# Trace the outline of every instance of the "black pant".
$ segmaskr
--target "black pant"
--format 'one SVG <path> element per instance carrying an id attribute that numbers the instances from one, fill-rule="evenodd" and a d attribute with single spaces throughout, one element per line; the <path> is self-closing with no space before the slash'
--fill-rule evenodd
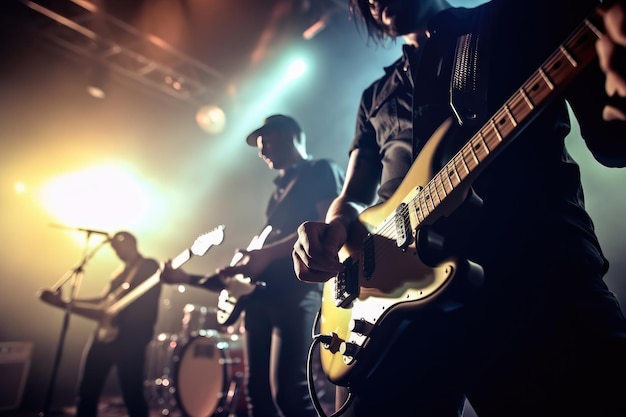
<path id="1" fill-rule="evenodd" d="M 140 340 L 125 340 L 121 337 L 110 343 L 102 343 L 92 337 L 85 348 L 78 392 L 77 417 L 93 417 L 97 416 L 98 403 L 108 376 L 114 365 L 117 370 L 120 386 L 129 417 L 149 417 L 148 405 L 144 393 L 144 376 L 145 357 L 147 342 Z"/>
<path id="2" fill-rule="evenodd" d="M 320 307 L 321 297 L 319 293 L 312 291 L 303 298 L 294 301 L 287 293 L 282 301 L 255 300 L 246 306 L 245 320 L 247 365 L 247 391 L 250 414 L 256 417 L 272 417 L 281 415 L 276 408 L 276 404 L 285 417 L 317 417 L 308 392 L 306 365 L 307 356 L 311 341 L 312 328 L 315 316 Z M 271 381 L 275 377 L 275 403 L 272 394 Z M 275 344 L 271 343 L 273 334 L 275 334 Z M 275 366 L 271 369 L 271 360 L 275 361 Z"/>

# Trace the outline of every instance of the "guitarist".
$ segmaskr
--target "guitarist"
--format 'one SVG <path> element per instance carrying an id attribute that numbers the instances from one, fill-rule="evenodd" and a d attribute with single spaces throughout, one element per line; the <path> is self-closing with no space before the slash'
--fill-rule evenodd
<path id="1" fill-rule="evenodd" d="M 514 141 L 472 180 L 472 189 L 480 199 L 457 205 L 424 230 L 444 239 L 442 244 L 419 240 L 418 253 L 441 259 L 449 256 L 470 260 L 482 267 L 483 285 L 452 310 L 439 310 L 440 300 L 409 315 L 393 341 L 358 379 L 349 382 L 348 416 L 460 416 L 467 398 L 479 416 L 626 416 L 626 324 L 619 303 L 602 279 L 609 268 L 584 203 L 579 166 L 568 153 L 564 141 L 571 129 L 565 100 L 570 104 L 591 155 L 608 168 L 626 166 L 626 108 L 622 99 L 626 96 L 626 45 L 624 1 L 602 8 L 599 22 L 607 27 L 600 43 L 590 43 L 591 61 L 553 100 L 540 108 Z M 423 163 L 421 151 L 436 128 L 448 117 L 467 131 L 462 144 L 514 94 L 519 94 L 519 109 L 531 110 L 539 101 L 534 89 L 549 90 L 558 83 L 546 73 L 557 68 L 545 66 L 527 90 L 518 90 L 554 50 L 560 50 L 560 66 L 575 69 L 581 58 L 558 46 L 599 4 L 588 0 L 494 0 L 472 8 L 454 8 L 445 0 L 350 0 L 351 7 L 374 41 L 404 40 L 403 55 L 362 93 L 345 185 L 328 212 L 325 223 L 308 222 L 301 225 L 293 254 L 297 277 L 306 282 L 323 283 L 344 270 L 337 253 L 363 224 L 357 221 L 372 204 L 391 200 L 415 159 Z M 428 159 L 437 166 L 446 162 L 451 150 L 460 148 L 448 134 Z M 506 123 L 514 123 L 505 107 L 501 117 Z"/>
<path id="2" fill-rule="evenodd" d="M 335 162 L 327 159 L 314 159 L 307 153 L 305 134 L 297 121 L 290 116 L 277 114 L 267 117 L 262 125 L 247 136 L 247 145 L 257 148 L 259 157 L 278 174 L 274 181 L 275 189 L 269 199 L 266 211 L 267 224 L 272 226 L 272 231 L 259 250 L 237 250 L 243 257 L 234 265 L 218 270 L 218 276 L 226 278 L 241 274 L 266 285 L 255 290 L 245 298 L 245 348 L 247 363 L 246 385 L 250 417 L 317 417 L 307 389 L 306 363 L 314 318 L 320 307 L 321 297 L 320 288 L 299 282 L 294 273 L 291 252 L 296 239 L 296 227 L 305 220 L 322 220 L 330 203 L 338 194 L 341 188 L 344 174 Z M 167 262 L 161 276 L 163 282 L 196 284 L 213 291 L 219 291 L 223 286 L 214 278 L 204 280 L 202 276 L 189 275 L 180 269 L 173 270 Z M 277 382 L 273 390 L 270 382 L 273 378 Z"/>
<path id="3" fill-rule="evenodd" d="M 161 290 L 160 285 L 156 285 L 119 313 L 113 323 L 118 331 L 112 341 L 95 331 L 84 349 L 79 380 L 76 417 L 97 417 L 99 400 L 108 376 L 113 367 L 116 367 L 124 402 L 130 417 L 149 417 L 149 408 L 144 393 L 144 368 L 147 346 L 153 336 L 154 328 L 157 319 L 159 300 Z M 145 257 L 139 252 L 135 236 L 125 231 L 119 231 L 110 240 L 111 246 L 123 264 L 113 275 L 107 288 L 101 297 L 74 299 L 70 306 L 72 313 L 94 320 L 100 320 L 105 307 L 157 272 L 159 266 L 156 260 Z M 62 299 L 60 293 L 43 292 L 40 297 L 47 302 L 66 309 L 68 303 Z"/>

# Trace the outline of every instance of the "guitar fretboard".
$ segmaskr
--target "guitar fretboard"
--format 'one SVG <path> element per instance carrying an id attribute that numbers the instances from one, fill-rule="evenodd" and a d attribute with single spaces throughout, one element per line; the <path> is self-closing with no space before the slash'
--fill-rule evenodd
<path id="1" fill-rule="evenodd" d="M 582 71 L 596 56 L 594 42 L 603 35 L 598 27 L 590 19 L 586 19 L 504 104 L 488 121 L 443 167 L 407 205 L 419 225 L 441 204 L 446 197 L 473 175 L 475 175 L 499 152 L 538 114 L 538 110 L 542 108 L 561 92 L 564 87 Z"/>

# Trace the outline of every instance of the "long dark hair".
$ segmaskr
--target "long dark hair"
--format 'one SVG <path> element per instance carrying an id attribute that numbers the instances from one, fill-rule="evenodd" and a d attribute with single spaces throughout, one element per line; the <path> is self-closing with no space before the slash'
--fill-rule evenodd
<path id="1" fill-rule="evenodd" d="M 351 15 L 354 19 L 357 27 L 359 31 L 364 28 L 368 39 L 374 43 L 380 45 L 384 45 L 391 41 L 393 43 L 393 38 L 387 35 L 382 26 L 375 20 L 370 11 L 370 6 L 368 0 L 348 0 L 349 4 L 349 10 Z"/>

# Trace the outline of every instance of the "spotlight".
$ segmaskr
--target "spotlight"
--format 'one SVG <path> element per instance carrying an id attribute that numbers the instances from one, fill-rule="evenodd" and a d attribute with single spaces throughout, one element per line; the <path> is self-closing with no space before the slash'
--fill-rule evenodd
<path id="1" fill-rule="evenodd" d="M 225 113 L 221 108 L 215 105 L 206 105 L 198 108 L 196 115 L 196 122 L 201 129 L 210 134 L 219 134 L 224 130 L 226 121 Z"/>
<path id="2" fill-rule="evenodd" d="M 99 99 L 104 99 L 106 96 L 106 92 L 104 88 L 104 85 L 107 78 L 107 71 L 103 65 L 95 64 L 89 69 L 88 76 L 88 83 L 86 89 L 87 93 L 93 97 Z"/>
<path id="3" fill-rule="evenodd" d="M 86 89 L 87 93 L 93 97 L 99 99 L 103 99 L 106 97 L 106 93 L 103 88 L 100 87 L 92 84 L 93 85 L 88 85 Z"/>

